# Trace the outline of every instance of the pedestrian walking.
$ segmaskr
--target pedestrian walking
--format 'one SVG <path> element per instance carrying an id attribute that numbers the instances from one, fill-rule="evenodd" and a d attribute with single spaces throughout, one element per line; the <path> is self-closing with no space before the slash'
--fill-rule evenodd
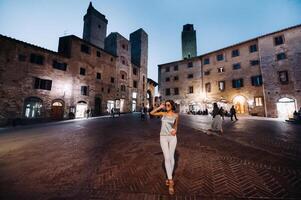
<path id="1" fill-rule="evenodd" d="M 146 115 L 144 107 L 141 108 L 141 113 L 140 114 L 141 120 L 145 120 L 145 115 Z"/>
<path id="2" fill-rule="evenodd" d="M 213 119 L 212 120 L 211 129 L 210 129 L 211 131 L 220 132 L 221 134 L 223 133 L 222 124 L 221 110 L 218 107 L 217 103 L 214 103 L 213 106 L 213 110 L 212 115 Z"/>
<path id="3" fill-rule="evenodd" d="M 86 117 L 89 118 L 90 114 L 90 109 L 87 109 L 86 112 Z"/>
<path id="4" fill-rule="evenodd" d="M 116 117 L 114 115 L 114 108 L 111 109 L 111 114 L 112 118 Z"/>
<path id="5" fill-rule="evenodd" d="M 230 110 L 231 121 L 233 121 L 233 117 L 234 115 L 236 122 L 238 120 L 236 114 L 236 109 L 234 107 L 234 105 L 233 105 Z"/>
<path id="6" fill-rule="evenodd" d="M 223 108 L 224 107 L 220 107 L 220 112 L 222 119 L 223 120 L 224 120 L 225 112 Z"/>
<path id="7" fill-rule="evenodd" d="M 174 156 L 177 142 L 177 133 L 178 121 L 179 117 L 177 113 L 175 113 L 175 109 L 176 110 L 174 101 L 170 100 L 166 100 L 165 104 L 161 104 L 158 108 L 155 109 L 150 112 L 151 115 L 163 117 L 161 119 L 162 125 L 161 123 L 160 140 L 160 144 L 163 152 L 166 172 L 167 174 L 167 180 L 165 181 L 165 185 L 168 186 L 168 190 L 170 195 L 173 195 L 175 191 L 174 188 L 174 183 L 172 175 L 173 173 L 175 162 Z M 160 110 L 165 108 L 167 112 L 164 112 L 160 111 Z"/>

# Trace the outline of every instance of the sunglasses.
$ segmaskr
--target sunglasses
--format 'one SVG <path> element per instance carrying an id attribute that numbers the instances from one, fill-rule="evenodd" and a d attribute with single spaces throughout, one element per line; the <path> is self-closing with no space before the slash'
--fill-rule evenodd
<path id="1" fill-rule="evenodd" d="M 171 104 L 165 104 L 166 107 L 171 107 Z"/>

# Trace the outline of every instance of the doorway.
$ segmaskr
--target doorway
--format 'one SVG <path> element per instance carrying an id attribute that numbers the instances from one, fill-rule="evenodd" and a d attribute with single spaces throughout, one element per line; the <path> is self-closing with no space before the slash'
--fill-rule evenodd
<path id="1" fill-rule="evenodd" d="M 95 97 L 95 104 L 94 111 L 94 115 L 97 116 L 101 115 L 102 111 L 102 101 L 100 97 Z"/>
<path id="2" fill-rule="evenodd" d="M 54 101 L 53 101 L 51 109 L 51 118 L 55 120 L 58 120 L 63 119 L 64 114 L 64 110 L 63 101 L 61 100 L 56 100 Z"/>
<path id="3" fill-rule="evenodd" d="M 85 117 L 85 114 L 87 110 L 87 103 L 83 101 L 79 101 L 76 106 L 76 118 L 81 118 Z"/>
<path id="4" fill-rule="evenodd" d="M 280 99 L 279 99 L 277 103 L 276 102 L 277 108 L 278 118 L 287 119 L 292 118 L 293 116 L 293 114 L 296 109 L 296 101 L 294 99 L 285 97 Z"/>
<path id="5" fill-rule="evenodd" d="M 235 97 L 234 96 L 233 102 L 234 108 L 235 106 L 236 111 L 238 114 L 242 114 L 246 113 L 247 103 L 246 98 L 243 96 L 239 95 Z"/>

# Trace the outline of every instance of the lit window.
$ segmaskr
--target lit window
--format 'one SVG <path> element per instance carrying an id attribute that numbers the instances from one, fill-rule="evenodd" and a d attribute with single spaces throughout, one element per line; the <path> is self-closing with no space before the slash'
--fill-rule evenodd
<path id="1" fill-rule="evenodd" d="M 263 98 L 261 97 L 255 97 L 255 106 L 263 106 Z"/>

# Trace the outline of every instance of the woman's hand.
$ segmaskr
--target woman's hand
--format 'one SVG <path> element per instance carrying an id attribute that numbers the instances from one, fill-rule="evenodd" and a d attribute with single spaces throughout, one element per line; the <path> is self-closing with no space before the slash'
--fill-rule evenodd
<path id="1" fill-rule="evenodd" d="M 159 107 L 160 109 L 164 109 L 165 108 L 165 104 L 163 102 Z"/>
<path id="2" fill-rule="evenodd" d="M 175 129 L 171 129 L 171 135 L 175 136 L 177 131 Z"/>

